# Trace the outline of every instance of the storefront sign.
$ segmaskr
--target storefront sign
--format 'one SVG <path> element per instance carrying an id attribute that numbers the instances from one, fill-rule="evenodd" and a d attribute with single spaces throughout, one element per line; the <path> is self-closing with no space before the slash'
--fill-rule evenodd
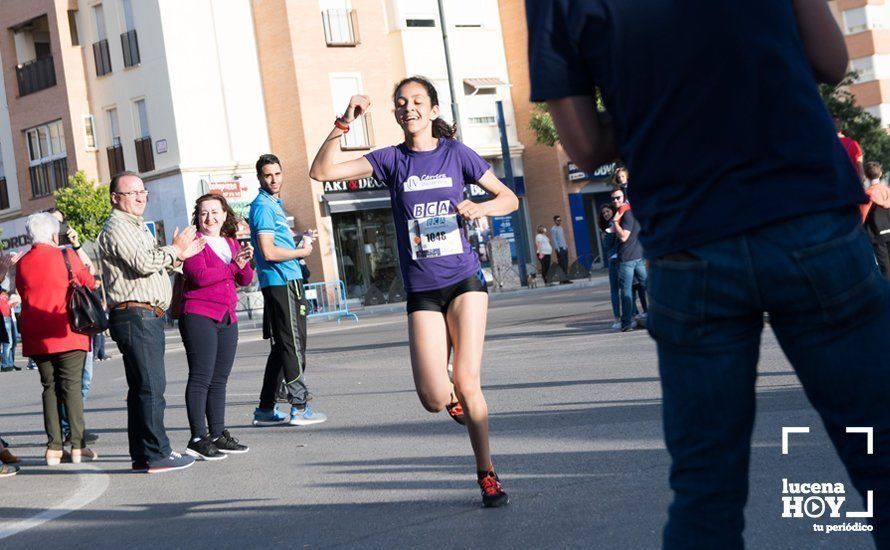
<path id="1" fill-rule="evenodd" d="M 323 182 L 324 190 L 325 194 L 366 191 L 377 190 L 386 188 L 385 184 L 372 177 L 357 180 L 337 181 L 333 181 Z"/>
<path id="2" fill-rule="evenodd" d="M 247 183 L 240 180 L 232 181 L 212 181 L 208 184 L 210 192 L 221 194 L 227 201 L 233 210 L 241 220 L 246 220 L 248 216 L 250 204 L 248 201 L 251 189 Z M 237 233 L 237 238 L 243 238 L 249 234 L 246 224 L 242 221 L 239 225 Z"/>
<path id="3" fill-rule="evenodd" d="M 592 173 L 585 172 L 572 162 L 570 160 L 567 165 L 568 179 L 571 182 L 590 180 L 605 179 L 611 176 L 615 169 L 616 164 L 614 163 L 603 165 L 598 168 Z"/>

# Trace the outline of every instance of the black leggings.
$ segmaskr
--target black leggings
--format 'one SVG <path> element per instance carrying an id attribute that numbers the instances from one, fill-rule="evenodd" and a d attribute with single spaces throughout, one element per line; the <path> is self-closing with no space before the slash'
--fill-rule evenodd
<path id="1" fill-rule="evenodd" d="M 209 423 L 209 435 L 213 438 L 219 437 L 225 428 L 225 406 L 227 381 L 233 365 L 238 339 L 238 323 L 230 321 L 228 314 L 219 322 L 200 314 L 183 314 L 178 322 L 187 357 L 189 373 L 185 396 L 187 412 L 192 438 L 202 437 L 208 434 L 207 423 Z"/>

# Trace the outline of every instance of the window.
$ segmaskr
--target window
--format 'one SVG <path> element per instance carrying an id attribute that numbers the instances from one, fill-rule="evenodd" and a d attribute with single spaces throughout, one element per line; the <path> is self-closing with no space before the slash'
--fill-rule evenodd
<path id="1" fill-rule="evenodd" d="M 432 28 L 436 27 L 436 23 L 435 19 L 431 18 L 409 18 L 405 20 L 406 27 L 411 28 Z"/>
<path id="2" fill-rule="evenodd" d="M 112 67 L 108 42 L 106 34 L 103 4 L 99 4 L 93 7 L 93 12 L 95 21 L 97 41 L 93 43 L 93 47 L 96 75 L 103 76 L 112 72 Z"/>
<path id="3" fill-rule="evenodd" d="M 489 125 L 493 125 L 497 124 L 497 119 L 495 116 L 487 115 L 481 116 L 471 116 L 467 118 L 468 123 L 470 124 Z"/>
<path id="4" fill-rule="evenodd" d="M 26 135 L 28 148 L 32 194 L 35 198 L 51 195 L 54 191 L 67 185 L 67 161 L 64 134 L 64 128 L 61 121 L 57 121 L 27 130 Z"/>
<path id="5" fill-rule="evenodd" d="M 875 66 L 873 56 L 865 57 L 851 60 L 851 68 L 857 72 L 857 77 L 856 82 L 865 82 L 875 80 Z"/>
<path id="6" fill-rule="evenodd" d="M 109 167 L 109 175 L 113 176 L 125 170 L 123 151 L 120 135 L 118 117 L 116 108 L 107 108 L 108 131 L 110 138 L 111 145 L 106 150 Z"/>
<path id="7" fill-rule="evenodd" d="M 85 139 L 86 150 L 93 151 L 97 149 L 94 127 L 95 127 L 95 121 L 93 115 L 83 115 L 83 120 Z"/>
<path id="8" fill-rule="evenodd" d="M 72 46 L 76 46 L 80 45 L 79 37 L 77 27 L 76 20 L 77 10 L 68 10 L 67 14 L 68 16 L 68 20 L 69 30 L 71 38 L 71 42 Z"/>
<path id="9" fill-rule="evenodd" d="M 148 123 L 148 118 L 146 104 L 144 98 L 134 101 L 135 113 L 137 120 L 137 132 L 140 137 L 135 140 L 135 144 L 138 170 L 141 173 L 153 171 L 155 167 L 153 156 L 152 143 Z"/>
<path id="10" fill-rule="evenodd" d="M 330 78 L 331 84 L 334 113 L 341 114 L 343 110 L 353 95 L 362 93 L 362 84 L 360 74 L 332 74 Z M 373 147 L 373 134 L 371 130 L 371 119 L 368 113 L 352 122 L 350 131 L 341 138 L 340 146 L 342 150 L 365 150 Z"/>
<path id="11" fill-rule="evenodd" d="M 880 29 L 884 28 L 884 11 L 886 7 L 882 5 L 876 5 L 868 4 L 859 8 L 847 10 L 843 12 L 843 26 L 846 34 L 853 34 L 869 30 Z"/>
<path id="12" fill-rule="evenodd" d="M 122 9 L 124 16 L 124 23 L 127 31 L 121 34 L 121 41 L 125 68 L 132 67 L 139 64 L 141 60 L 135 27 L 131 0 L 122 0 Z"/>
<path id="13" fill-rule="evenodd" d="M 355 10 L 339 10 L 332 9 L 322 12 L 322 17 L 326 42 L 327 46 L 357 46 L 360 42 L 358 28 L 357 16 Z"/>

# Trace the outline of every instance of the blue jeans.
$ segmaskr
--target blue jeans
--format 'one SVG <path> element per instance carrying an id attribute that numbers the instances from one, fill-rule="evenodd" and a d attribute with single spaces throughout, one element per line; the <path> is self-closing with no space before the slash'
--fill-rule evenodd
<path id="1" fill-rule="evenodd" d="M 665 438 L 672 460 L 670 483 L 674 496 L 664 533 L 664 548 L 743 548 L 743 510 L 747 499 L 750 444 L 755 414 L 755 384 L 764 312 L 769 312 L 771 326 L 826 429 L 859 493 L 874 490 L 874 532 L 879 548 L 890 548 L 890 406 L 890 337 L 890 285 L 878 271 L 869 240 L 859 226 L 857 212 L 845 210 L 804 216 L 651 261 L 649 330 L 657 344 L 662 388 Z M 862 434 L 845 434 L 847 427 L 873 426 L 875 455 L 866 454 Z"/>
<path id="2" fill-rule="evenodd" d="M 151 465 L 169 456 L 172 451 L 164 424 L 165 402 L 164 394 L 166 383 L 164 359 L 165 347 L 165 319 L 157 317 L 151 310 L 137 308 L 111 310 L 109 330 L 123 357 L 125 373 L 129 390 L 127 395 L 129 452 L 133 462 L 138 465 Z"/>
<path id="3" fill-rule="evenodd" d="M 617 258 L 610 260 L 608 265 L 611 303 L 613 312 L 615 319 L 619 319 L 621 315 L 621 305 L 619 291 L 618 275 L 620 263 Z"/>
<path id="4" fill-rule="evenodd" d="M 2 344 L 2 349 L 0 349 L 0 364 L 2 364 L 2 368 L 11 368 L 14 366 L 15 358 L 15 349 L 17 340 L 16 338 L 15 325 L 11 317 L 4 317 L 4 323 L 6 332 L 8 336 L 9 342 Z"/>
<path id="5" fill-rule="evenodd" d="M 618 276 L 621 300 L 621 319 L 622 329 L 631 325 L 635 308 L 633 292 L 633 285 L 635 277 L 641 286 L 641 291 L 645 292 L 647 285 L 647 273 L 646 266 L 643 259 L 620 262 L 618 270 L 619 270 Z"/>

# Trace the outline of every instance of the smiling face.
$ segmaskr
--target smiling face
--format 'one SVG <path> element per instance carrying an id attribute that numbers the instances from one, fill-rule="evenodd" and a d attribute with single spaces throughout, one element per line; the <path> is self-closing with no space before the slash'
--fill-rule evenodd
<path id="1" fill-rule="evenodd" d="M 426 133 L 432 134 L 432 121 L 439 117 L 439 105 L 434 106 L 425 86 L 416 82 L 408 82 L 399 88 L 396 94 L 394 114 L 397 122 L 402 128 L 406 135 L 417 136 Z"/>
<path id="2" fill-rule="evenodd" d="M 602 213 L 603 219 L 607 222 L 611 220 L 613 216 L 613 212 L 611 208 L 605 207 L 604 206 L 601 210 L 601 215 Z"/>
<path id="3" fill-rule="evenodd" d="M 138 217 L 143 215 L 147 205 L 147 199 L 148 193 L 145 189 L 143 181 L 139 177 L 126 175 L 119 179 L 116 190 L 111 196 L 112 203 L 115 208 Z"/>
<path id="4" fill-rule="evenodd" d="M 205 200 L 199 205 L 198 214 L 198 229 L 203 235 L 215 237 L 219 236 L 223 225 L 227 218 L 227 214 L 223 208 L 221 202 L 217 200 Z"/>

